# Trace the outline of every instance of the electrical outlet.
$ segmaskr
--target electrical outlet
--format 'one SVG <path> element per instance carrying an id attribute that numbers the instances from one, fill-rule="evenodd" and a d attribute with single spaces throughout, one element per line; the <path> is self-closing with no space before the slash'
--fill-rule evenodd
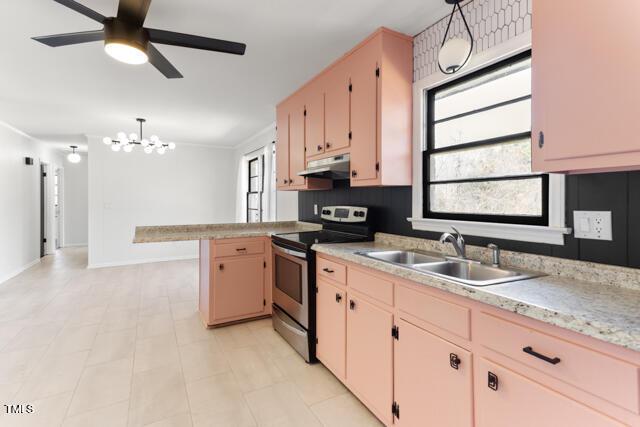
<path id="1" fill-rule="evenodd" d="M 316 215 L 317 217 L 318 213 L 318 205 L 316 204 L 314 204 L 314 215 Z"/>
<path id="2" fill-rule="evenodd" d="M 574 211 L 574 236 L 581 239 L 612 240 L 612 228 L 611 211 Z"/>

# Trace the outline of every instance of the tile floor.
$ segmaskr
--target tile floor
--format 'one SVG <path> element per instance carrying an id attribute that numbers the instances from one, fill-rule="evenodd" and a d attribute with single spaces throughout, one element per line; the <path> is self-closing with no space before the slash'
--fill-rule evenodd
<path id="1" fill-rule="evenodd" d="M 6 414 L 4 406 L 0 406 L 0 426 L 155 426 L 293 426 L 380 426 L 379 422 L 320 364 L 308 365 L 274 332 L 268 319 L 211 330 L 204 329 L 197 316 L 197 262 L 192 260 L 89 270 L 85 268 L 87 256 L 85 248 L 74 248 L 61 251 L 0 286 L 0 404 L 32 404 L 35 412 L 29 414 Z"/>

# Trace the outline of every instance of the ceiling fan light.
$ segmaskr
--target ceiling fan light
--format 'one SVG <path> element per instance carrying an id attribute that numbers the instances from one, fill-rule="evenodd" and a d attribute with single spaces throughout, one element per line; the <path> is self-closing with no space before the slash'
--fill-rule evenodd
<path id="1" fill-rule="evenodd" d="M 103 143 L 107 145 L 111 145 L 112 143 L 112 139 L 109 137 L 104 137 L 103 139 Z"/>
<path id="2" fill-rule="evenodd" d="M 454 38 L 445 42 L 445 43 L 441 48 L 438 57 L 438 63 L 445 73 L 450 74 L 454 73 L 464 66 L 470 57 L 472 48 L 471 44 L 468 40 L 460 38 Z"/>
<path id="3" fill-rule="evenodd" d="M 148 62 L 148 54 L 138 47 L 129 44 L 113 41 L 115 42 L 106 42 L 104 48 L 106 53 L 113 58 L 121 62 L 133 65 L 139 65 Z"/>

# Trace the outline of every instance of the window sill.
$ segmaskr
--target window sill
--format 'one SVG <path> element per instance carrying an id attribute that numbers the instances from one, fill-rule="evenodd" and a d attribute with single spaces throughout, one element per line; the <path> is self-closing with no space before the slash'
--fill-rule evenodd
<path id="1" fill-rule="evenodd" d="M 492 223 L 452 220 L 448 220 L 421 218 L 407 218 L 411 223 L 414 230 L 438 232 L 451 232 L 451 226 L 455 227 L 464 235 L 468 235 L 482 237 L 487 237 L 510 240 L 559 245 L 564 245 L 564 236 L 572 232 L 572 228 L 560 227 L 551 227 L 511 224 Z"/>

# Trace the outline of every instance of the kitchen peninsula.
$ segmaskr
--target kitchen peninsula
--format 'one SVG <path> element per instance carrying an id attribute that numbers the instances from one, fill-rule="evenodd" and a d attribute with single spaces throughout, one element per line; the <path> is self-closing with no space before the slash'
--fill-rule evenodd
<path id="1" fill-rule="evenodd" d="M 142 226 L 136 227 L 133 243 L 150 243 L 199 240 L 199 310 L 202 321 L 208 327 L 212 327 L 238 321 L 271 315 L 271 280 L 272 272 L 270 235 L 274 234 L 316 230 L 322 227 L 318 224 L 289 221 L 285 222 L 269 222 L 252 224 L 240 223 L 159 226 Z"/>

